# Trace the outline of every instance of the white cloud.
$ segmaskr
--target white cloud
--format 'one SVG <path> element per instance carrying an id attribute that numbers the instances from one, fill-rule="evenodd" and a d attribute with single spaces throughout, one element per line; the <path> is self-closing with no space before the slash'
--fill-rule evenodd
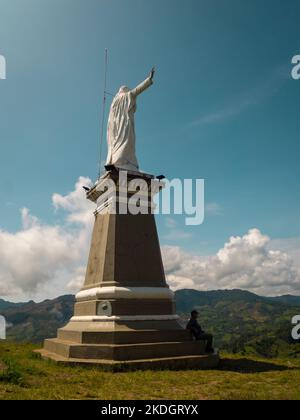
<path id="1" fill-rule="evenodd" d="M 263 295 L 273 295 L 289 293 L 300 294 L 300 268 L 287 253 L 281 251 L 269 249 L 271 240 L 257 229 L 251 229 L 247 234 L 241 237 L 232 237 L 215 256 L 203 257 L 193 255 L 183 252 L 179 247 L 163 247 L 163 255 L 167 277 L 170 284 L 174 289 L 182 288 L 182 284 L 187 284 L 191 287 L 201 290 L 242 288 Z"/>
<path id="2" fill-rule="evenodd" d="M 168 277 L 168 281 L 171 286 L 173 290 L 184 289 L 194 289 L 194 282 L 192 279 L 175 275 L 170 274 Z"/>
<path id="3" fill-rule="evenodd" d="M 276 239 L 271 240 L 267 247 L 270 249 L 277 249 L 285 253 L 286 253 L 292 257 L 294 261 L 299 261 L 300 263 L 300 237 L 294 237 L 290 238 L 286 238 Z"/>
<path id="4" fill-rule="evenodd" d="M 53 204 L 56 210 L 62 209 L 69 213 L 67 217 L 67 220 L 72 223 L 87 224 L 91 224 L 93 204 L 85 199 L 84 195 L 83 186 L 91 187 L 92 182 L 89 178 L 85 177 L 80 177 L 75 185 L 75 190 L 67 195 L 63 196 L 57 193 L 53 194 L 52 199 Z"/>
<path id="5" fill-rule="evenodd" d="M 66 211 L 65 222 L 61 225 L 45 225 L 37 217 L 30 214 L 29 210 L 25 208 L 21 210 L 22 224 L 22 229 L 14 234 L 3 230 L 0 231 L 0 296 L 14 299 L 25 298 L 32 298 L 53 297 L 68 290 L 75 291 L 84 279 L 84 267 L 86 263 L 93 217 L 93 205 L 85 199 L 85 195 L 81 186 L 92 182 L 87 178 L 80 178 L 76 184 L 74 191 L 65 196 L 53 194 L 53 203 L 56 209 L 62 209 Z"/>
<path id="6" fill-rule="evenodd" d="M 82 286 L 85 276 L 86 269 L 86 265 L 82 265 L 75 268 L 73 274 L 73 278 L 68 282 L 67 286 L 67 290 L 72 293 L 77 293 L 77 292 Z"/>

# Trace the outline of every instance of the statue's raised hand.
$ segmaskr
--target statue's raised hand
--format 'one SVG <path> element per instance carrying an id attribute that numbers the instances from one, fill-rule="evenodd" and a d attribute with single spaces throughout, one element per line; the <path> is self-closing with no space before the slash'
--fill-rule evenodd
<path id="1" fill-rule="evenodd" d="M 154 76 L 155 72 L 155 68 L 154 66 L 151 70 L 150 75 L 150 79 L 152 80 Z"/>

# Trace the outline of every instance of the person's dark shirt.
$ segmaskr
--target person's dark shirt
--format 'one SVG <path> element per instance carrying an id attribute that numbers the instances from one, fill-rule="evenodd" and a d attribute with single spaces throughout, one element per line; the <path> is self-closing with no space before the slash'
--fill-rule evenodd
<path id="1" fill-rule="evenodd" d="M 202 328 L 196 319 L 191 318 L 188 323 L 186 328 L 189 330 L 196 336 L 200 334 L 202 334 L 205 332 L 202 329 Z"/>

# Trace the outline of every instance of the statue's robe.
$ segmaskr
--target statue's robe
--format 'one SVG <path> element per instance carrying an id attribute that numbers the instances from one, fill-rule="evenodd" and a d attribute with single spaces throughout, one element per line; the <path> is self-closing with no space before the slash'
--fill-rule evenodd
<path id="1" fill-rule="evenodd" d="M 118 93 L 113 100 L 110 110 L 107 132 L 108 154 L 106 165 L 110 165 L 127 170 L 138 171 L 139 167 L 138 162 L 136 157 L 135 146 L 136 139 L 135 132 L 134 114 L 137 108 L 136 103 L 136 97 L 153 84 L 153 80 L 149 77 L 134 89 L 131 90 L 125 86 L 121 87 Z"/>

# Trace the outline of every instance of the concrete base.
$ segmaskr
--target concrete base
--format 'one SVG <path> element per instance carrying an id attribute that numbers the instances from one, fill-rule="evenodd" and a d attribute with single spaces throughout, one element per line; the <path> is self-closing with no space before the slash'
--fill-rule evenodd
<path id="1" fill-rule="evenodd" d="M 145 370 L 193 370 L 197 369 L 201 370 L 208 369 L 213 369 L 218 367 L 220 359 L 218 353 L 206 355 L 182 356 L 150 359 L 130 360 L 116 361 L 112 360 L 92 359 L 68 358 L 52 353 L 44 349 L 35 351 L 44 359 L 52 361 L 60 365 L 75 366 L 89 366 L 98 367 L 104 370 L 115 372 L 122 371 Z"/>

